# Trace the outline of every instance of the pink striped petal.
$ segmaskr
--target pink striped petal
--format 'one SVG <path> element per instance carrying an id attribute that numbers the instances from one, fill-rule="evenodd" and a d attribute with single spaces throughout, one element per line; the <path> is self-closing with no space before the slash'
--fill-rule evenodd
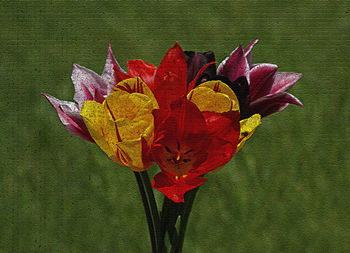
<path id="1" fill-rule="evenodd" d="M 253 101 L 268 94 L 271 89 L 273 83 L 274 77 L 275 74 L 278 68 L 278 66 L 273 64 L 263 63 L 264 64 L 259 64 L 250 70 L 250 92 L 251 100 Z"/>
<path id="2" fill-rule="evenodd" d="M 66 101 L 62 101 L 54 97 L 47 94 L 42 93 L 40 93 L 46 97 L 46 98 L 57 112 L 60 119 L 63 125 L 65 125 L 65 126 L 69 133 L 74 134 L 72 135 L 77 135 L 90 142 L 94 143 L 94 142 L 87 129 L 80 115 L 80 112 L 78 107 L 76 103 Z"/>
<path id="3" fill-rule="evenodd" d="M 78 103 L 79 109 L 85 101 L 90 100 L 95 100 L 99 102 L 99 98 L 107 95 L 107 83 L 97 74 L 91 70 L 88 69 L 77 64 L 73 64 L 73 70 L 71 78 L 75 89 L 74 100 Z"/>
<path id="4" fill-rule="evenodd" d="M 278 112 L 282 110 L 287 107 L 288 104 L 294 104 L 303 107 L 303 105 L 297 98 L 292 95 L 288 93 L 277 93 L 275 94 L 274 94 L 262 97 L 252 102 L 251 102 L 250 106 L 251 114 L 259 113 L 262 117 L 265 117 L 273 113 Z"/>
<path id="5" fill-rule="evenodd" d="M 270 94 L 274 94 L 279 92 L 283 92 L 288 90 L 292 87 L 293 87 L 296 82 L 302 77 L 302 74 L 300 73 L 283 72 L 279 72 L 275 74 L 274 81 L 271 89 L 269 93 Z"/>
<path id="6" fill-rule="evenodd" d="M 219 65 L 217 69 L 217 75 L 222 75 L 220 73 L 224 72 L 223 71 L 224 66 L 229 58 L 230 57 L 226 57 Z"/>
<path id="7" fill-rule="evenodd" d="M 257 44 L 259 40 L 257 39 L 255 40 L 249 44 L 245 50 L 244 49 L 245 56 L 247 60 L 249 67 L 252 68 L 252 54 L 251 52 L 255 44 Z"/>
<path id="8" fill-rule="evenodd" d="M 111 45 L 109 45 L 109 47 L 108 51 L 105 65 L 104 70 L 101 76 L 105 81 L 107 84 L 107 95 L 112 91 L 115 85 L 121 81 L 122 81 L 120 77 L 122 73 L 126 75 L 126 73 L 120 66 L 116 60 L 113 54 L 111 47 Z M 117 74 L 120 73 L 119 75 Z"/>
<path id="9" fill-rule="evenodd" d="M 225 76 L 232 82 L 233 82 L 238 78 L 242 76 L 245 76 L 248 80 L 249 83 L 249 66 L 243 50 L 241 45 L 235 49 L 230 55 L 230 56 L 220 63 L 217 72 L 218 75 Z"/>

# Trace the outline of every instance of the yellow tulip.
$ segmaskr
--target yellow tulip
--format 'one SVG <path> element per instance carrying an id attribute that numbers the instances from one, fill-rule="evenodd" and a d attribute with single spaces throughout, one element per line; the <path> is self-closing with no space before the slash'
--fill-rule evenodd
<path id="1" fill-rule="evenodd" d="M 151 164 L 148 161 L 150 160 L 145 151 L 151 144 L 153 140 L 153 132 L 154 126 L 152 110 L 158 108 L 158 104 L 149 88 L 140 78 L 130 78 L 117 84 L 113 91 L 101 104 L 95 101 L 86 101 L 83 106 L 81 111 L 81 115 L 92 137 L 96 143 L 106 153 L 109 158 L 120 165 L 129 167 L 135 171 L 142 171 L 148 169 Z"/>

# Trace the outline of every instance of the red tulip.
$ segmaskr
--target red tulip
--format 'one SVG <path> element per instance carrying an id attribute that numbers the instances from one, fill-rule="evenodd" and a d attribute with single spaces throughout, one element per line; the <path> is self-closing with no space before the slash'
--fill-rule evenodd
<path id="1" fill-rule="evenodd" d="M 184 202 L 184 193 L 203 184 L 207 179 L 201 176 L 230 161 L 236 150 L 238 144 L 240 131 L 239 116 L 239 111 L 231 111 L 223 113 L 211 112 L 201 112 L 196 105 L 185 98 L 181 98 L 170 105 L 170 110 L 159 109 L 153 111 L 155 128 L 155 138 L 152 147 L 152 152 L 154 159 L 162 169 L 162 172 L 156 175 L 152 184 L 154 188 L 160 191 L 175 202 Z"/>

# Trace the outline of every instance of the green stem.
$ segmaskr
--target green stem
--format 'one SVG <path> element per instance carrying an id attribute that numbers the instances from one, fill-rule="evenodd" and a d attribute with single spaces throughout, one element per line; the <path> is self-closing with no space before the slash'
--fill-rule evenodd
<path id="1" fill-rule="evenodd" d="M 182 252 L 182 248 L 185 235 L 186 228 L 188 220 L 191 210 L 196 194 L 199 188 L 195 188 L 187 193 L 185 197 L 185 202 L 183 207 L 183 211 L 181 214 L 181 219 L 178 239 L 176 243 L 171 249 L 171 253 L 180 253 Z"/>
<path id="2" fill-rule="evenodd" d="M 161 240 L 164 245 L 165 236 L 166 232 L 168 232 L 171 245 L 175 245 L 177 238 L 177 232 L 175 226 L 177 220 L 182 208 L 183 204 L 181 203 L 176 203 L 171 200 L 165 196 L 164 197 L 163 204 L 160 221 L 161 223 L 160 228 L 161 226 Z"/>
<path id="3" fill-rule="evenodd" d="M 163 248 L 163 244 L 161 240 L 160 225 L 159 213 L 158 210 L 155 198 L 153 193 L 153 189 L 151 185 L 147 171 L 142 171 L 144 172 L 140 172 L 140 174 L 141 180 L 144 186 L 145 191 L 149 207 L 150 213 L 151 218 L 153 222 L 152 222 L 154 234 L 155 236 L 156 246 L 157 252 L 161 253 Z"/>
<path id="4" fill-rule="evenodd" d="M 141 173 L 143 172 L 134 172 L 139 189 L 143 204 L 147 220 L 149 231 L 151 242 L 152 248 L 152 252 L 154 253 L 158 253 L 158 248 L 157 250 L 158 245 L 157 236 L 157 229 L 156 229 L 153 215 L 154 211 L 151 211 L 150 204 L 148 198 L 149 193 L 147 193 L 147 190 L 144 183 L 145 179 L 142 178 L 144 177 Z M 148 179 L 148 175 L 146 174 L 146 175 Z M 156 212 L 158 212 L 157 209 Z"/>

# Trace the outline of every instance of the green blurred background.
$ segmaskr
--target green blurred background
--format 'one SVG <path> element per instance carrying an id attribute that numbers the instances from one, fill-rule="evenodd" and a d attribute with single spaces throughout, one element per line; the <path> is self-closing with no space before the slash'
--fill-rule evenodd
<path id="1" fill-rule="evenodd" d="M 116 166 L 98 147 L 68 133 L 59 120 L 56 113 L 40 93 L 45 92 L 64 100 L 73 100 L 73 86 L 70 79 L 73 62 L 94 70 L 98 73 L 102 72 L 109 42 L 118 61 L 125 69 L 127 60 L 141 58 L 157 66 L 167 50 L 178 40 L 184 50 L 214 51 L 218 63 L 240 43 L 245 46 L 256 38 L 260 39 L 253 52 L 254 63 L 269 62 L 278 64 L 281 71 L 301 72 L 304 76 L 291 91 L 305 104 L 304 109 L 292 105 L 282 112 L 266 118 L 249 142 L 222 171 L 211 176 L 198 193 L 190 219 L 183 252 L 350 252 L 350 164 L 349 160 L 350 96 L 349 74 L 350 42 L 350 1 L 344 1 L 189 1 L 149 1 L 0 1 L 1 30 L 0 35 L 0 106 L 2 118 L 0 125 L 0 252 L 148 252 L 150 247 L 145 217 L 133 174 L 129 169 Z M 149 171 L 152 175 L 159 170 L 155 166 Z"/>

